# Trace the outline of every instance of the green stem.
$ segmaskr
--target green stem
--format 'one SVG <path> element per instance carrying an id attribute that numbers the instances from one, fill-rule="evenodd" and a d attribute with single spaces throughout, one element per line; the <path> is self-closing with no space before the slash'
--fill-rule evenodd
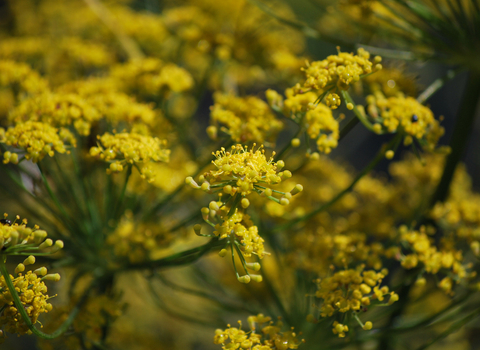
<path id="1" fill-rule="evenodd" d="M 451 151 L 447 158 L 441 179 L 431 200 L 429 205 L 433 206 L 437 202 L 443 202 L 448 197 L 450 185 L 456 168 L 465 150 L 470 135 L 473 130 L 473 126 L 475 114 L 480 96 L 480 73 L 471 71 L 461 103 L 456 123 L 450 143 Z"/>
<path id="2" fill-rule="evenodd" d="M 3 253 L 0 257 L 0 270 L 3 277 L 13 299 L 16 308 L 20 314 L 23 320 L 30 330 L 36 335 L 42 338 L 47 339 L 53 339 L 59 336 L 67 330 L 74 320 L 80 310 L 81 307 L 86 300 L 92 288 L 91 287 L 87 288 L 85 292 L 80 299 L 71 312 L 69 316 L 59 328 L 54 332 L 50 334 L 47 334 L 39 330 L 34 326 L 23 305 L 15 288 L 8 272 L 5 265 L 6 257 Z"/>
<path id="3" fill-rule="evenodd" d="M 126 187 L 127 189 L 128 182 L 132 173 L 132 165 L 128 165 L 127 172 L 125 178 L 124 184 L 119 198 L 116 204 L 116 206 L 114 212 L 113 218 L 116 219 L 122 207 L 126 192 Z"/>
<path id="4" fill-rule="evenodd" d="M 181 286 L 178 285 L 168 280 L 159 274 L 155 274 L 164 285 L 178 291 L 191 295 L 206 299 L 211 301 L 219 305 L 227 310 L 231 310 L 244 311 L 246 306 L 234 305 L 221 301 L 218 296 L 206 293 L 202 291 L 197 290 Z"/>
<path id="5" fill-rule="evenodd" d="M 339 136 L 339 141 L 343 139 L 360 121 L 358 118 L 354 117 L 351 119 L 341 128 Z"/>
<path id="6" fill-rule="evenodd" d="M 443 315 L 454 309 L 454 308 L 468 300 L 469 296 L 473 294 L 473 292 L 467 293 L 467 295 L 460 297 L 454 302 L 435 314 L 426 318 L 423 320 L 411 325 L 399 328 L 394 328 L 390 330 L 386 330 L 387 333 L 399 333 L 411 331 L 420 329 L 420 328 L 428 326 L 437 319 Z"/>
<path id="7" fill-rule="evenodd" d="M 369 130 L 377 134 L 374 129 L 372 124 L 370 122 L 366 117 L 366 116 L 361 113 L 358 109 L 354 101 L 350 95 L 347 90 L 341 90 L 341 94 L 346 103 L 351 103 L 353 106 L 353 111 L 356 116 L 363 125 Z"/>
<path id="8" fill-rule="evenodd" d="M 61 204 L 53 191 L 50 186 L 44 174 L 44 172 L 41 167 L 40 164 L 37 164 L 40 172 L 41 177 L 46 189 L 49 194 L 50 197 L 54 202 L 59 211 L 61 212 L 65 219 L 65 222 L 70 222 L 71 218 L 70 217 L 67 213 L 64 208 Z"/>
<path id="9" fill-rule="evenodd" d="M 292 325 L 290 317 L 281 300 L 279 296 L 276 292 L 269 278 L 267 273 L 263 273 L 263 281 L 264 281 L 267 288 L 272 297 L 280 312 L 285 321 L 288 325 Z"/>
<path id="10" fill-rule="evenodd" d="M 186 227 L 190 222 L 200 218 L 202 214 L 201 213 L 201 212 L 197 210 L 195 213 L 184 219 L 170 229 L 167 229 L 165 233 L 171 233 L 176 231 L 183 227 Z"/>
<path id="11" fill-rule="evenodd" d="M 444 84 L 452 79 L 462 70 L 458 69 L 455 69 L 457 70 L 448 70 L 445 76 L 437 79 L 431 84 L 417 97 L 417 101 L 422 104 L 424 103 L 441 88 L 445 85 Z"/>
<path id="12" fill-rule="evenodd" d="M 434 344 L 434 343 L 443 339 L 460 329 L 462 327 L 469 322 L 480 315 L 480 307 L 469 314 L 465 317 L 452 324 L 448 329 L 438 335 L 429 342 L 419 347 L 417 350 L 423 350 Z"/>
<path id="13" fill-rule="evenodd" d="M 218 327 L 222 325 L 222 323 L 218 321 L 214 321 L 206 320 L 194 317 L 189 314 L 189 315 L 182 314 L 176 311 L 169 307 L 167 303 L 163 300 L 159 294 L 155 289 L 153 285 L 153 281 L 149 278 L 147 281 L 150 292 L 156 305 L 160 308 L 167 314 L 172 317 L 173 317 L 189 322 L 204 326 L 205 327 Z"/>
<path id="14" fill-rule="evenodd" d="M 358 181 L 372 170 L 385 156 L 385 151 L 392 148 L 393 146 L 397 144 L 399 139 L 403 136 L 401 133 L 398 133 L 387 145 L 382 147 L 377 154 L 373 160 L 361 171 L 350 184 L 349 186 L 340 192 L 328 202 L 322 205 L 316 209 L 305 215 L 289 222 L 283 225 L 275 227 L 272 231 L 282 231 L 290 228 L 303 221 L 307 220 L 321 212 L 322 212 L 328 209 L 346 194 L 352 190 Z"/>
<path id="15" fill-rule="evenodd" d="M 221 247 L 225 245 L 225 240 L 221 240 L 217 237 L 213 237 L 207 244 L 181 252 L 172 255 L 161 259 L 150 261 L 129 265 L 124 267 L 123 270 L 132 270 L 160 268 L 163 267 L 179 266 L 195 262 L 197 260 L 202 256 L 212 250 Z"/>

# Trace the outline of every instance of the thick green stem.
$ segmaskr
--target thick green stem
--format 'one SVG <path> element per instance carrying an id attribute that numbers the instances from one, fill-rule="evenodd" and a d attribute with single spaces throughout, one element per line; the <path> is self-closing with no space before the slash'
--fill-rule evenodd
<path id="1" fill-rule="evenodd" d="M 456 123 L 450 143 L 451 153 L 448 155 L 442 176 L 434 194 L 431 199 L 430 204 L 432 206 L 437 202 L 444 202 L 448 195 L 451 182 L 456 168 L 463 154 L 473 128 L 474 119 L 480 96 L 480 73 L 471 71 L 461 103 Z"/>
<path id="2" fill-rule="evenodd" d="M 351 119 L 341 128 L 339 137 L 339 141 L 343 139 L 360 121 L 357 117 L 354 117 Z"/>

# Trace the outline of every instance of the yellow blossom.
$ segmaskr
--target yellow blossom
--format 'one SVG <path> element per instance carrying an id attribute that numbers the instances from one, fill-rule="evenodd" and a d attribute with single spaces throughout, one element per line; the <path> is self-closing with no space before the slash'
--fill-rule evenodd
<path id="1" fill-rule="evenodd" d="M 71 132 L 64 128 L 58 129 L 53 127 L 46 123 L 31 121 L 17 123 L 14 127 L 10 127 L 5 133 L 4 139 L 0 139 L 0 143 L 4 143 L 15 148 L 25 151 L 25 158 L 33 162 L 37 162 L 41 160 L 47 155 L 53 157 L 55 152 L 60 153 L 66 153 L 68 144 L 75 146 L 76 141 Z M 12 162 L 11 153 L 8 151 L 4 153 L 4 163 Z"/>
<path id="2" fill-rule="evenodd" d="M 160 162 L 158 161 L 168 162 L 169 158 L 170 150 L 166 149 L 166 141 L 154 137 L 146 136 L 134 133 L 124 133 L 111 134 L 107 133 L 97 137 L 99 141 L 99 146 L 90 148 L 90 155 L 110 163 L 109 169 L 107 169 L 107 173 L 123 171 L 123 164 L 132 164 L 154 162 Z"/>
<path id="3" fill-rule="evenodd" d="M 47 288 L 42 277 L 31 271 L 24 274 L 18 273 L 17 277 L 10 276 L 20 298 L 20 300 L 32 323 L 36 323 L 40 314 L 51 311 L 53 306 L 47 302 L 49 298 L 47 294 Z M 23 321 L 21 316 L 13 302 L 13 299 L 7 286 L 4 277 L 0 276 L 0 306 L 3 310 L 0 319 L 0 327 L 5 329 L 9 333 L 21 335 L 29 332 L 29 328 Z"/>
<path id="4" fill-rule="evenodd" d="M 177 92 L 182 92 L 191 89 L 193 85 L 193 79 L 188 71 L 173 64 L 167 63 L 155 58 L 141 59 L 133 60 L 123 65 L 119 65 L 112 68 L 111 73 L 111 77 L 120 84 L 121 89 L 127 92 L 135 92 L 141 95 L 156 95 L 160 93 L 165 93 L 170 91 Z"/>
<path id="5" fill-rule="evenodd" d="M 380 283 L 385 276 L 383 273 L 372 270 L 364 271 L 360 270 L 349 269 L 336 272 L 331 276 L 323 279 L 318 283 L 318 289 L 316 293 L 316 297 L 322 299 L 323 302 L 320 308 L 320 313 L 322 317 L 330 317 L 336 312 L 345 313 L 351 311 L 357 311 L 361 309 L 362 305 L 369 305 L 375 299 L 382 301 L 385 294 L 389 294 L 388 287 L 379 288 Z M 341 330 L 337 330 L 337 333 L 341 334 Z"/>
<path id="6" fill-rule="evenodd" d="M 340 98 L 335 91 L 344 90 L 348 90 L 351 85 L 359 81 L 365 75 L 382 68 L 378 63 L 382 60 L 377 56 L 374 61 L 377 63 L 374 67 L 374 62 L 370 61 L 370 54 L 362 48 L 358 48 L 356 56 L 352 53 L 340 52 L 336 55 L 330 55 L 325 60 L 308 63 L 306 68 L 301 69 L 305 72 L 306 80 L 303 85 L 297 84 L 295 87 L 295 92 L 301 94 L 310 91 L 321 92 L 319 93 L 327 92 L 326 105 L 333 109 L 337 108 L 341 103 Z"/>
<path id="7" fill-rule="evenodd" d="M 81 136 L 85 136 L 89 135 L 93 123 L 97 122 L 101 117 L 100 113 L 80 96 L 75 94 L 66 94 L 50 93 L 48 92 L 25 100 L 16 107 L 9 115 L 10 120 L 18 123 L 24 121 L 39 121 L 57 127 L 64 127 L 73 126 Z"/>
<path id="8" fill-rule="evenodd" d="M 259 98 L 253 96 L 241 97 L 237 97 L 230 95 L 218 93 L 214 93 L 214 100 L 215 104 L 211 107 L 211 122 L 212 126 L 223 125 L 221 129 L 231 136 L 232 140 L 236 142 L 246 142 L 250 141 L 262 143 L 266 141 L 272 142 L 278 133 L 283 127 L 282 121 L 277 120 L 267 104 Z"/>
<path id="9" fill-rule="evenodd" d="M 238 320 L 239 328 L 228 326 L 226 330 L 218 329 L 215 331 L 214 344 L 221 344 L 224 350 L 237 348 L 257 350 L 278 350 L 297 349 L 301 342 L 298 338 L 296 333 L 292 330 L 282 332 L 283 323 L 279 320 L 275 325 L 270 317 L 266 317 L 262 314 L 248 317 L 248 323 L 250 327 L 250 332 L 242 331 L 242 322 Z"/>
<path id="10" fill-rule="evenodd" d="M 284 161 L 274 162 L 272 156 L 268 161 L 261 146 L 256 150 L 238 144 L 227 151 L 223 148 L 213 154 L 217 159 L 211 162 L 217 167 L 201 176 L 207 184 L 206 191 L 221 191 L 226 194 L 233 196 L 238 193 L 245 197 L 253 192 L 265 195 L 284 204 L 288 204 L 288 196 L 285 192 L 280 199 L 275 198 L 269 186 L 281 183 L 285 179 L 289 178 L 292 176 L 290 171 L 276 172 L 284 166 Z M 193 179 L 187 178 L 187 182 L 192 183 Z"/>
<path id="11" fill-rule="evenodd" d="M 367 110 L 374 123 L 380 124 L 389 132 L 393 133 L 400 129 L 410 136 L 420 140 L 422 145 L 427 149 L 431 150 L 435 146 L 439 139 L 443 134 L 443 129 L 434 117 L 433 113 L 428 107 L 424 106 L 411 97 L 396 96 L 385 98 L 381 92 L 376 92 L 374 96 L 370 95 L 367 99 L 368 105 Z"/>

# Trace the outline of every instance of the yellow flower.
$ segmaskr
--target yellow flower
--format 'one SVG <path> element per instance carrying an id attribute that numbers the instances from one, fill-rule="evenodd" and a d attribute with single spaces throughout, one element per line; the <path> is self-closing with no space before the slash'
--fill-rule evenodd
<path id="1" fill-rule="evenodd" d="M 132 164 L 154 162 L 169 162 L 170 149 L 166 149 L 166 140 L 161 140 L 155 137 L 146 136 L 134 133 L 116 133 L 114 134 L 106 133 L 101 136 L 97 136 L 99 142 L 99 146 L 90 148 L 90 155 L 110 163 L 109 169 L 107 169 L 107 173 L 118 172 L 122 172 L 124 164 Z M 150 181 L 154 179 L 146 179 Z"/>
<path id="2" fill-rule="evenodd" d="M 238 193 L 245 197 L 253 192 L 266 195 L 272 199 L 273 192 L 267 186 L 278 184 L 283 180 L 291 177 L 291 172 L 287 170 L 282 172 L 276 172 L 284 166 L 284 161 L 274 162 L 272 156 L 268 161 L 265 155 L 262 147 L 248 150 L 248 147 L 238 144 L 227 151 L 223 148 L 213 154 L 217 158 L 212 162 L 218 170 L 212 170 L 206 173 L 201 177 L 204 181 L 202 187 L 210 193 L 219 191 L 232 196 Z M 292 196 L 284 193 L 282 197 L 279 201 L 283 204 L 288 204 L 288 197 Z M 193 179 L 187 177 L 187 182 L 192 183 Z"/>
<path id="3" fill-rule="evenodd" d="M 20 91 L 20 93 L 37 94 L 48 90 L 48 83 L 35 71 L 30 68 L 27 64 L 6 60 L 0 60 L 0 87 L 14 87 L 17 83 Z"/>
<path id="4" fill-rule="evenodd" d="M 175 234 L 167 232 L 158 222 L 153 223 L 137 222 L 133 217 L 132 213 L 128 211 L 120 221 L 113 232 L 109 234 L 106 240 L 107 244 L 112 247 L 116 257 L 122 258 L 127 257 L 130 262 L 135 263 L 141 262 L 151 258 L 155 251 L 167 248 L 179 235 L 177 231 Z"/>
<path id="5" fill-rule="evenodd" d="M 186 91 L 192 88 L 194 83 L 193 79 L 189 72 L 182 68 L 170 63 L 166 63 L 156 58 L 135 59 L 125 64 L 113 67 L 111 71 L 111 76 L 119 85 L 121 89 L 127 92 L 133 92 L 142 95 L 150 96 L 171 91 L 176 92 L 181 92 Z"/>
<path id="6" fill-rule="evenodd" d="M 0 139 L 0 142 L 18 149 L 25 151 L 25 158 L 33 162 L 37 162 L 41 160 L 47 155 L 53 158 L 55 151 L 62 154 L 67 152 L 66 146 L 69 144 L 75 146 L 76 141 L 71 132 L 64 128 L 58 129 L 51 126 L 47 123 L 31 121 L 17 123 L 14 127 L 10 127 L 5 133 L 4 139 Z M 4 163 L 12 162 L 11 153 L 8 151 L 4 153 Z"/>
<path id="7" fill-rule="evenodd" d="M 375 299 L 382 301 L 385 294 L 393 295 L 393 293 L 389 293 L 388 287 L 379 288 L 380 283 L 385 276 L 386 271 L 378 272 L 372 270 L 364 271 L 361 269 L 349 269 L 336 272 L 331 276 L 323 279 L 319 281 L 316 297 L 321 298 L 323 302 L 320 308 L 320 313 L 322 317 L 330 317 L 336 312 L 345 313 L 351 311 L 356 311 L 360 310 L 362 305 L 369 305 Z M 341 329 L 337 329 L 338 334 L 342 333 Z"/>
<path id="8" fill-rule="evenodd" d="M 301 94 L 295 94 L 294 89 L 290 88 L 285 90 L 285 99 L 276 92 L 272 90 L 267 90 L 266 95 L 270 104 L 275 110 L 280 111 L 288 118 L 292 119 L 298 123 L 303 123 L 307 129 L 307 133 L 311 139 L 315 139 L 317 144 L 318 151 L 328 154 L 332 149 L 337 147 L 339 136 L 339 122 L 333 117 L 331 109 L 326 105 L 322 103 L 315 103 L 318 97 L 316 93 L 312 92 L 308 92 Z"/>
<path id="9" fill-rule="evenodd" d="M 32 253 L 36 251 L 43 253 L 54 253 L 63 248 L 63 241 L 58 240 L 54 243 L 50 238 L 47 238 L 47 232 L 39 229 L 39 227 L 35 225 L 33 228 L 27 227 L 27 221 L 25 218 L 19 223 L 21 217 L 17 216 L 13 223 L 7 219 L 8 215 L 4 213 L 4 218 L 0 224 L 0 249 L 2 249 L 3 254 L 15 253 Z"/>
<path id="10" fill-rule="evenodd" d="M 283 123 L 277 120 L 267 104 L 259 98 L 253 96 L 241 97 L 237 97 L 230 95 L 218 93 L 214 93 L 214 100 L 215 104 L 211 107 L 211 124 L 216 127 L 218 124 L 225 125 L 221 130 L 230 135 L 233 141 L 238 142 L 246 142 L 250 141 L 262 143 L 266 141 L 272 142 L 278 133 L 283 127 Z"/>
<path id="11" fill-rule="evenodd" d="M 241 348 L 241 349 L 264 350 L 278 350 L 297 349 L 301 342 L 297 337 L 297 335 L 293 330 L 282 332 L 283 323 L 279 320 L 275 325 L 270 317 L 265 317 L 262 313 L 255 316 L 248 316 L 248 322 L 250 329 L 249 333 L 242 330 L 242 322 L 238 320 L 239 328 L 228 326 L 226 330 L 218 329 L 215 331 L 214 344 L 221 344 L 223 350 Z M 258 332 L 257 326 L 260 328 L 261 332 Z"/>
<path id="12" fill-rule="evenodd" d="M 362 48 L 358 48 L 356 56 L 352 53 L 340 52 L 336 55 L 330 55 L 325 60 L 308 63 L 306 68 L 302 69 L 306 76 L 306 80 L 302 86 L 299 83 L 295 88 L 295 92 L 301 94 L 310 91 L 315 91 L 320 93 L 327 92 L 326 101 L 327 106 L 333 109 L 337 108 L 341 104 L 340 97 L 333 91 L 344 90 L 348 90 L 351 85 L 359 81 L 364 75 L 369 74 L 382 68 L 380 64 L 381 58 L 375 57 L 374 62 L 370 61 L 370 54 Z"/>
<path id="13" fill-rule="evenodd" d="M 38 121 L 57 127 L 62 127 L 73 126 L 81 136 L 85 136 L 89 135 L 93 123 L 98 121 L 101 117 L 97 110 L 80 96 L 76 94 L 72 94 L 52 93 L 48 92 L 25 100 L 21 103 L 9 114 L 9 119 L 17 123 L 25 121 Z"/>
<path id="14" fill-rule="evenodd" d="M 254 225 L 249 216 L 243 213 L 237 209 L 234 214 L 229 217 L 227 215 L 229 210 L 221 210 L 220 207 L 216 214 L 223 218 L 223 220 L 215 226 L 214 234 L 221 238 L 225 238 L 229 236 L 233 237 L 234 240 L 240 243 L 239 247 L 245 257 L 250 257 L 252 253 L 256 255 L 260 258 L 263 258 L 265 254 L 264 249 L 263 240 L 258 233 L 258 227 Z"/>
<path id="15" fill-rule="evenodd" d="M 42 268 L 34 271 L 29 271 L 25 274 L 19 273 L 17 278 L 10 276 L 20 298 L 20 300 L 32 323 L 36 323 L 40 314 L 52 310 L 52 305 L 46 301 L 50 298 L 47 294 L 47 288 L 42 278 L 46 273 L 46 268 Z M 29 328 L 23 321 L 21 316 L 13 302 L 13 299 L 7 286 L 4 277 L 0 276 L 0 307 L 4 309 L 0 317 L 0 327 L 13 334 L 25 334 L 29 332 Z M 59 279 L 59 275 L 48 279 Z"/>

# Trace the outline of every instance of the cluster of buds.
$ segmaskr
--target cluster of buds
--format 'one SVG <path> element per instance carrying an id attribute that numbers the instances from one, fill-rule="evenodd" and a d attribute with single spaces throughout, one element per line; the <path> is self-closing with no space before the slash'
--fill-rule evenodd
<path id="1" fill-rule="evenodd" d="M 325 60 L 308 63 L 306 68 L 303 68 L 306 78 L 304 85 L 297 84 L 294 88 L 295 92 L 300 94 L 310 91 L 316 91 L 321 93 L 320 103 L 324 96 L 326 105 L 332 109 L 338 108 L 341 103 L 341 99 L 337 92 L 347 91 L 351 86 L 362 78 L 374 72 L 382 69 L 381 60 L 381 56 L 375 56 L 371 62 L 369 52 L 360 47 L 357 51 L 357 54 L 342 52 L 338 49 L 338 54 L 328 56 Z"/>
<path id="2" fill-rule="evenodd" d="M 47 294 L 47 288 L 44 281 L 59 281 L 61 276 L 57 273 L 49 275 L 46 267 L 40 267 L 33 270 L 26 267 L 35 264 L 35 257 L 28 254 L 44 255 L 56 253 L 63 248 L 63 242 L 58 239 L 55 243 L 47 237 L 47 232 L 36 226 L 32 228 L 27 227 L 27 219 L 21 220 L 18 215 L 13 222 L 7 219 L 8 215 L 4 213 L 4 218 L 0 220 L 0 245 L 2 252 L 2 259 L 0 263 L 5 264 L 6 256 L 11 255 L 30 255 L 15 267 L 14 276 L 7 273 L 4 264 L 0 280 L 0 343 L 5 339 L 5 332 L 19 335 L 30 333 L 29 325 L 25 321 L 28 316 L 31 324 L 35 324 L 40 314 L 52 311 L 52 305 L 47 301 L 51 298 Z M 23 309 L 18 308 L 20 303 Z"/>
<path id="3" fill-rule="evenodd" d="M 212 235 L 205 235 L 200 232 L 201 226 L 197 224 L 195 231 L 197 235 L 212 237 L 216 236 L 224 240 L 231 249 L 233 264 L 236 271 L 234 254 L 236 250 L 247 275 L 240 276 L 236 270 L 237 278 L 240 282 L 247 283 L 253 280 L 260 282 L 262 279 L 260 275 L 253 275 L 248 272 L 255 266 L 254 270 L 258 271 L 261 266 L 257 263 L 253 263 L 252 267 L 246 262 L 245 257 L 249 257 L 254 254 L 261 258 L 265 255 L 263 243 L 264 241 L 258 233 L 258 228 L 253 223 L 245 212 L 250 205 L 249 197 L 253 192 L 283 205 L 288 205 L 292 196 L 303 190 L 302 186 L 297 184 L 291 192 L 284 192 L 273 190 L 270 186 L 278 184 L 292 176 L 291 171 L 276 172 L 285 166 L 283 161 L 274 162 L 272 156 L 268 161 L 265 156 L 263 146 L 255 150 L 237 144 L 227 151 L 223 148 L 213 154 L 217 158 L 212 162 L 216 168 L 200 176 L 200 185 L 191 177 L 186 177 L 186 183 L 194 188 L 203 190 L 210 194 L 219 194 L 219 200 L 210 202 L 209 207 L 202 208 L 203 220 L 215 229 Z M 220 256 L 225 256 L 228 250 L 224 249 L 220 252 Z"/>
<path id="4" fill-rule="evenodd" d="M 224 203 L 236 203 L 230 207 L 235 207 L 239 204 L 246 209 L 250 205 L 250 201 L 246 197 L 254 192 L 278 203 L 282 205 L 288 205 L 292 196 L 302 191 L 304 186 L 297 185 L 289 192 L 284 192 L 273 190 L 270 186 L 279 184 L 284 180 L 291 178 L 292 173 L 287 170 L 276 172 L 286 166 L 282 159 L 274 163 L 273 156 L 268 160 L 267 159 L 262 145 L 255 152 L 253 148 L 248 151 L 248 147 L 238 144 L 231 147 L 231 151 L 227 151 L 223 148 L 213 154 L 217 159 L 211 162 L 215 165 L 216 169 L 210 171 L 205 173 L 199 177 L 200 186 L 192 177 L 186 177 L 186 183 L 194 188 L 203 190 L 210 194 L 219 193 L 223 194 L 222 198 Z"/>
<path id="5" fill-rule="evenodd" d="M 56 253 L 64 247 L 63 241 L 59 240 L 54 241 L 47 237 L 47 231 L 41 230 L 36 224 L 33 228 L 27 227 L 27 220 L 23 219 L 20 223 L 16 222 L 21 220 L 18 214 L 13 222 L 7 219 L 8 215 L 4 213 L 4 219 L 0 220 L 0 247 L 4 255 L 24 255 L 41 253 L 43 255 Z"/>
<path id="6" fill-rule="evenodd" d="M 245 332 L 242 328 L 242 322 L 238 320 L 239 328 L 228 326 L 226 330 L 219 329 L 215 330 L 214 343 L 222 345 L 222 349 L 235 349 L 240 348 L 244 349 L 265 350 L 275 349 L 278 350 L 297 349 L 304 340 L 298 339 L 297 334 L 292 330 L 282 332 L 283 322 L 279 319 L 275 324 L 270 317 L 267 317 L 262 314 L 255 316 L 249 316 L 247 320 L 250 327 L 250 332 Z M 257 328 L 261 329 L 260 333 Z"/>

